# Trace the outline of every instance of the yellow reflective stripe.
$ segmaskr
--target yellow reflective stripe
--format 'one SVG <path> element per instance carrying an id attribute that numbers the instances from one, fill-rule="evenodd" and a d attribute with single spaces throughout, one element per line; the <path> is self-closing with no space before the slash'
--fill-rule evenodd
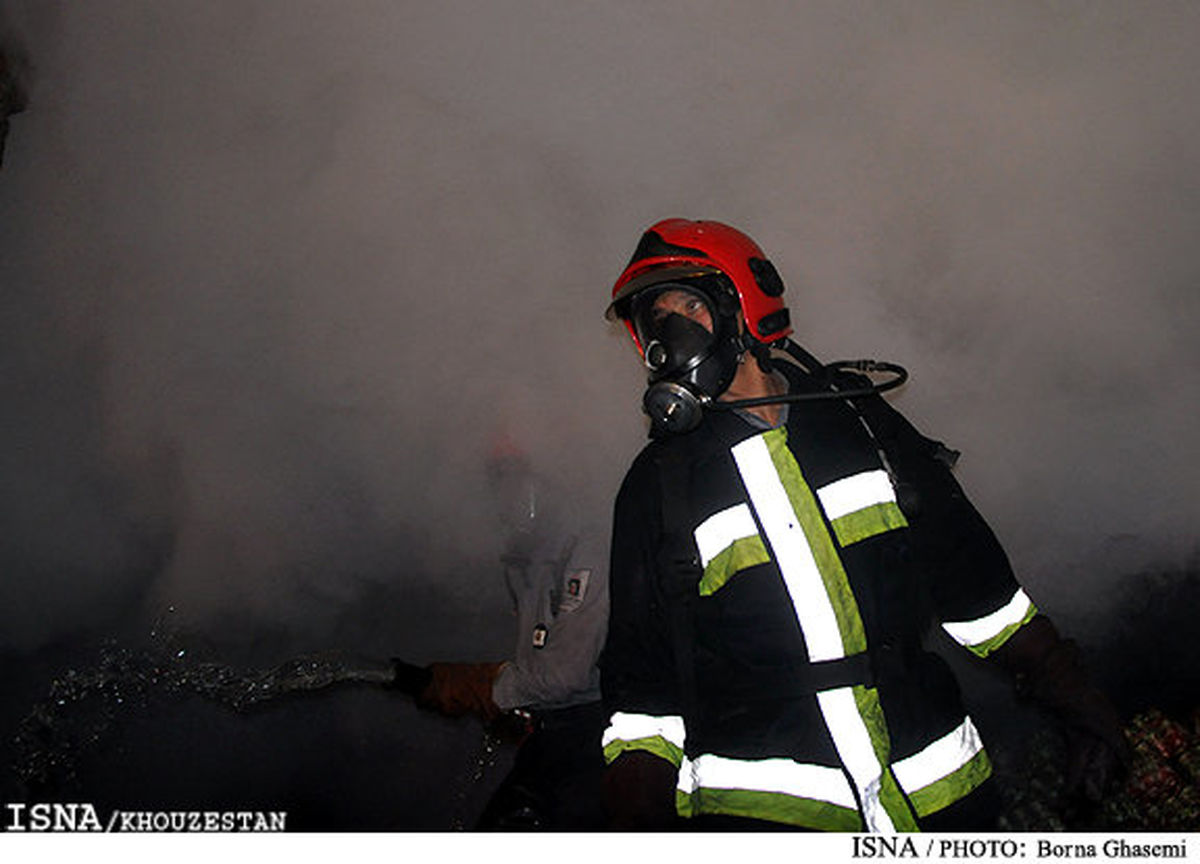
<path id="1" fill-rule="evenodd" d="M 953 774 L 911 794 L 909 799 L 918 815 L 924 817 L 960 800 L 984 782 L 992 773 L 992 765 L 986 750 L 981 750 Z"/>
<path id="2" fill-rule="evenodd" d="M 844 547 L 876 535 L 907 526 L 907 522 L 899 507 L 893 503 L 876 504 L 832 520 L 831 525 L 840 545 Z"/>
<path id="3" fill-rule="evenodd" d="M 770 557 L 762 540 L 748 504 L 741 503 L 709 516 L 693 532 L 703 568 L 703 573 L 699 586 L 699 593 L 703 596 L 710 595 L 724 585 L 737 572 L 769 561 Z"/>
<path id="4" fill-rule="evenodd" d="M 985 657 L 1005 642 L 1013 633 L 1036 615 L 1038 610 L 1022 589 L 1018 588 L 1011 599 L 999 609 L 989 614 L 973 620 L 942 623 L 942 628 L 957 642 L 981 657 Z"/>
<path id="5" fill-rule="evenodd" d="M 718 512 L 705 519 L 693 532 L 700 556 L 702 566 L 707 567 L 709 562 L 739 539 L 757 536 L 758 530 L 749 507 L 744 502 Z"/>
<path id="6" fill-rule="evenodd" d="M 738 443 L 732 452 L 760 524 L 769 540 L 797 616 L 811 661 L 821 661 L 856 654 L 866 650 L 865 632 L 855 598 L 815 496 L 787 445 L 786 429 L 781 427 Z M 858 792 L 866 830 L 885 832 L 916 829 L 915 821 L 892 775 L 886 769 L 890 741 L 875 691 L 845 687 L 817 693 L 818 704 L 837 751 Z M 873 479 L 857 487 L 879 489 Z"/>
<path id="7" fill-rule="evenodd" d="M 844 546 L 893 529 L 905 527 L 907 523 L 897 504 L 894 489 L 890 478 L 884 469 L 875 469 L 850 476 L 821 487 L 816 493 L 826 516 L 830 521 L 840 545 Z"/>
<path id="8" fill-rule="evenodd" d="M 923 816 L 936 811 L 963 797 L 985 780 L 991 773 L 991 764 L 979 735 L 970 718 L 966 717 L 961 725 L 916 753 L 893 764 L 892 769 L 897 780 L 908 796 L 918 814 Z"/>
<path id="9" fill-rule="evenodd" d="M 699 595 L 704 596 L 711 595 L 725 584 L 737 573 L 750 567 L 769 562 L 770 556 L 761 538 L 757 534 L 752 537 L 743 538 L 736 541 L 712 559 L 704 569 L 699 585 Z"/>
<path id="10" fill-rule="evenodd" d="M 788 485 L 799 485 L 811 496 L 793 459 L 793 469 L 782 472 L 777 468 L 771 441 L 785 442 L 785 430 L 781 428 L 748 439 L 733 447 L 732 453 L 757 515 L 770 542 L 775 558 L 801 627 L 810 659 L 814 661 L 836 659 L 846 655 L 839 615 L 831 601 L 802 519 L 793 506 Z"/>
<path id="11" fill-rule="evenodd" d="M 799 762 L 783 757 L 759 759 L 740 759 L 712 754 L 703 754 L 692 760 L 685 759 L 680 768 L 677 790 L 695 800 L 697 795 L 714 790 L 734 790 L 773 793 L 818 801 L 844 808 L 857 809 L 856 798 L 841 768 Z"/>
<path id="12" fill-rule="evenodd" d="M 891 739 L 877 689 L 856 684 L 852 689 L 858 713 L 870 738 L 876 760 L 880 766 L 888 765 L 891 758 Z M 896 830 L 908 832 L 919 830 L 915 819 L 907 804 L 899 783 L 890 771 L 881 770 L 878 797 L 880 803 L 889 816 Z"/>
<path id="13" fill-rule="evenodd" d="M 815 497 L 794 457 L 786 446 L 786 427 L 781 427 L 760 435 L 768 450 L 779 481 L 786 494 L 794 520 L 798 520 L 803 536 L 798 538 L 794 533 L 784 540 L 809 548 L 809 556 L 815 563 L 826 598 L 825 605 L 832 607 L 839 629 L 843 650 L 828 657 L 813 657 L 810 651 L 810 659 L 819 660 L 855 654 L 866 650 L 866 636 L 858 608 L 840 559 L 825 525 Z M 768 536 L 775 548 L 774 538 L 768 530 Z"/>
<path id="14" fill-rule="evenodd" d="M 602 752 L 606 764 L 610 764 L 618 758 L 623 752 L 638 750 L 648 752 L 669 762 L 673 765 L 678 766 L 683 758 L 683 751 L 676 747 L 670 742 L 659 736 L 650 737 L 627 740 L 623 739 L 617 739 L 605 745 Z"/>
<path id="15" fill-rule="evenodd" d="M 888 475 L 883 469 L 878 469 L 859 473 L 836 481 L 815 490 L 827 517 L 833 520 L 873 505 L 889 502 L 896 503 L 895 493 Z"/>
<path id="16" fill-rule="evenodd" d="M 603 734 L 601 742 L 606 763 L 610 763 L 627 750 L 645 750 L 661 757 L 678 766 L 684 758 L 683 751 L 686 735 L 683 718 L 676 715 L 659 716 L 624 712 L 615 712 Z"/>
<path id="17" fill-rule="evenodd" d="M 737 789 L 702 789 L 691 795 L 676 790 L 676 808 L 678 813 L 685 818 L 708 814 L 724 815 L 769 821 L 821 831 L 852 832 L 862 831 L 862 820 L 857 810 L 821 801 L 779 793 Z"/>
<path id="18" fill-rule="evenodd" d="M 816 693 L 819 706 L 839 756 L 858 792 L 866 831 L 891 834 L 906 827 L 895 822 L 892 815 L 900 817 L 907 812 L 907 806 L 895 793 L 899 790 L 887 788 L 894 783 L 883 767 L 887 762 L 879 757 L 878 750 L 887 748 L 886 739 L 881 743 L 877 737 L 882 723 L 882 716 L 876 700 L 874 715 L 862 712 L 856 691 L 864 688 L 840 687 Z"/>

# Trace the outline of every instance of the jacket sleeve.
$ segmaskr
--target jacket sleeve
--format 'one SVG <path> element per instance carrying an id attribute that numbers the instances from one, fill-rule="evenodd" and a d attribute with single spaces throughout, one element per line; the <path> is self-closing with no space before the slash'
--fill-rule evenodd
<path id="1" fill-rule="evenodd" d="M 638 457 L 622 484 L 615 505 L 609 581 L 611 607 L 607 638 L 601 664 L 601 686 L 609 723 L 603 738 L 606 762 L 611 763 L 627 750 L 646 751 L 679 766 L 683 757 L 684 727 L 673 654 L 670 617 L 659 576 L 659 555 L 662 529 L 660 481 L 650 447 Z"/>
<path id="2" fill-rule="evenodd" d="M 573 554 L 571 566 L 561 575 L 566 583 L 556 587 L 561 594 L 570 591 L 569 580 L 578 580 L 576 588 L 582 595 L 576 606 L 562 602 L 560 611 L 549 620 L 550 633 L 543 647 L 534 649 L 531 644 L 520 644 L 512 660 L 504 664 L 493 687 L 493 697 L 500 708 L 506 710 L 519 707 L 554 708 L 594 701 L 599 697 L 599 676 L 598 661 L 605 637 L 609 607 L 609 600 L 604 563 L 597 550 L 584 548 L 583 555 Z M 531 643 L 531 633 L 522 631 L 517 636 L 522 643 Z M 592 566 L 574 567 L 575 559 Z"/>
<path id="3" fill-rule="evenodd" d="M 957 454 L 939 442 L 926 437 L 880 397 L 863 400 L 863 411 L 882 445 L 896 479 L 899 502 L 910 524 L 910 549 L 925 578 L 934 617 L 951 639 L 980 657 L 987 657 L 1037 614 L 1037 609 L 1014 576 L 1009 559 L 990 526 L 970 501 L 951 471 Z"/>

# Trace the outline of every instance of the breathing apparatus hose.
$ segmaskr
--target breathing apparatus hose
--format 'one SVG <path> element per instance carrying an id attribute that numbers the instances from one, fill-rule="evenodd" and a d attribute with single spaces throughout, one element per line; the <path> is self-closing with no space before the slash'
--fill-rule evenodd
<path id="1" fill-rule="evenodd" d="M 831 377 L 833 373 L 843 371 L 863 374 L 884 373 L 892 375 L 890 379 L 876 383 L 870 382 L 862 386 L 838 390 L 830 381 L 829 389 L 803 393 L 790 393 L 724 402 L 712 400 L 705 406 L 717 410 L 742 409 L 772 404 L 835 399 L 844 400 L 880 394 L 895 389 L 908 381 L 908 371 L 896 363 L 866 359 L 836 361 L 824 365 L 790 340 L 785 340 L 781 348 L 801 366 L 814 375 Z"/>
<path id="2" fill-rule="evenodd" d="M 897 364 L 882 361 L 864 360 L 840 361 L 828 364 L 824 368 L 830 371 L 850 371 L 862 373 L 891 373 L 894 377 L 886 381 L 848 389 L 834 389 L 803 393 L 782 394 L 725 402 L 715 401 L 708 403 L 708 407 L 715 410 L 727 410 L 748 408 L 771 404 L 857 398 L 883 393 L 901 386 L 908 378 L 907 370 Z"/>
<path id="3" fill-rule="evenodd" d="M 730 410 L 751 408 L 764 405 L 819 400 L 849 400 L 883 393 L 901 386 L 908 378 L 907 370 L 897 364 L 872 360 L 852 360 L 823 364 L 791 340 L 785 339 L 776 348 L 789 355 L 796 365 L 806 371 L 822 387 L 812 391 L 800 393 L 787 393 L 730 401 L 720 401 L 696 392 L 686 381 L 662 380 L 650 385 L 643 397 L 643 408 L 650 417 L 658 434 L 684 434 L 700 425 L 703 410 Z M 866 383 L 839 388 L 832 379 L 835 372 L 852 372 L 861 374 L 884 373 L 894 377 L 878 383 L 867 379 Z M 763 369 L 769 368 L 769 363 L 764 363 Z"/>

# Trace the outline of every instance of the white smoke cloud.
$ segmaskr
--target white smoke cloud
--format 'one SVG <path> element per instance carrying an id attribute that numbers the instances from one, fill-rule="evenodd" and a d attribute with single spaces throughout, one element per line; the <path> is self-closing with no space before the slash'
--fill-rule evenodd
<path id="1" fill-rule="evenodd" d="M 0 433 L 9 484 L 1 506 L 10 543 L 0 595 L 6 641 L 28 647 L 69 632 L 127 602 L 178 605 L 205 621 L 232 610 L 277 619 L 322 620 L 371 582 L 438 587 L 471 604 L 496 552 L 482 469 L 495 438 L 508 434 L 576 495 L 587 533 L 606 536 L 612 495 L 642 436 L 639 368 L 631 349 L 601 317 L 608 289 L 645 226 L 668 215 L 724 219 L 753 233 L 784 273 L 799 337 L 824 358 L 871 355 L 905 363 L 914 379 L 897 403 L 930 433 L 965 451 L 961 474 L 1035 592 L 1071 612 L 1085 603 L 1064 574 L 1103 581 L 1115 537 L 1130 568 L 1191 553 L 1197 517 L 1196 376 L 1197 81 L 1200 16 L 1190 4 L 819 4 L 702 2 L 512 3 L 153 2 L 95 4 L 10 2 L 8 26 L 35 64 L 30 109 L 14 118 L 0 186 L 6 422 Z"/>

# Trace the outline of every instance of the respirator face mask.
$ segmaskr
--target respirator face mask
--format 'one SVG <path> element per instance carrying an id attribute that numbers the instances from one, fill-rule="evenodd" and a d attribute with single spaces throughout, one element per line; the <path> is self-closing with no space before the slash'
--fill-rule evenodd
<path id="1" fill-rule="evenodd" d="M 743 349 L 732 308 L 691 285 L 667 283 L 642 292 L 634 299 L 631 309 L 631 322 L 641 344 L 648 373 L 648 388 L 643 398 L 643 408 L 657 427 L 668 432 L 685 432 L 699 424 L 703 408 L 726 390 L 735 376 Z"/>

